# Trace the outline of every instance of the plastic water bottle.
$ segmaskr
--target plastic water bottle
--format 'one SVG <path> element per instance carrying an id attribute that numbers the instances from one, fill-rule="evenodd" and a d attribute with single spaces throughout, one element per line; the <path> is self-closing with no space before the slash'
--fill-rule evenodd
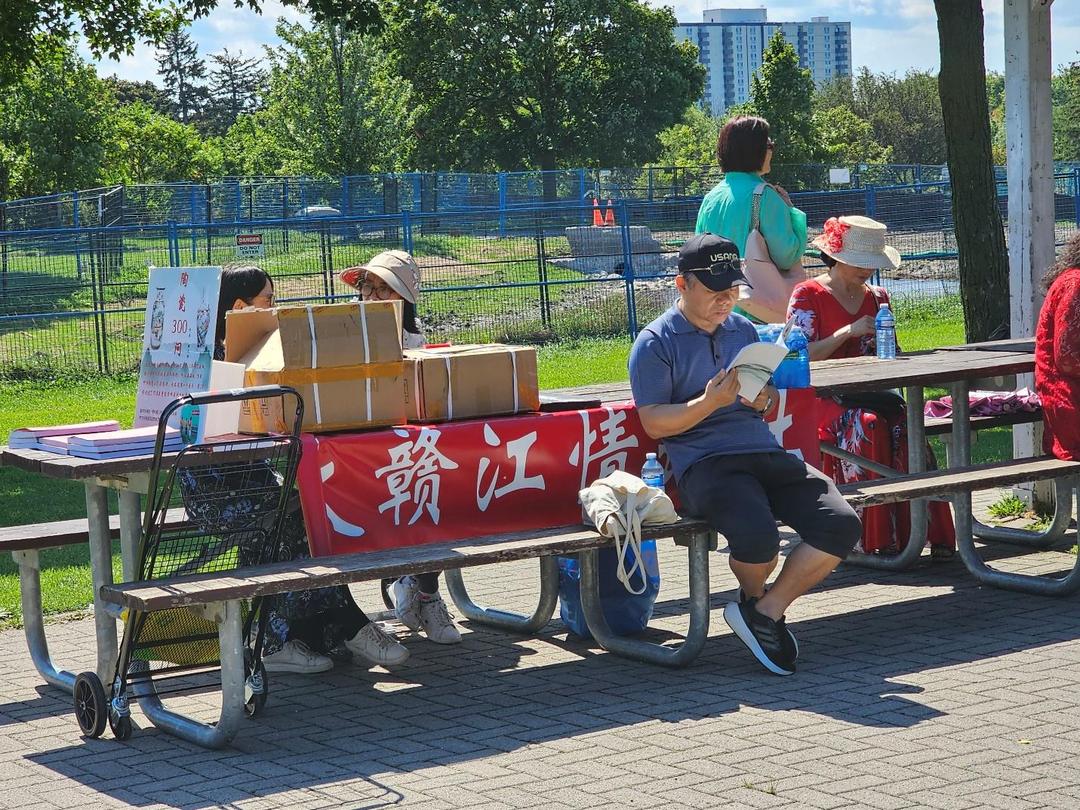
<path id="1" fill-rule="evenodd" d="M 810 360 L 808 352 L 808 341 L 805 334 L 799 326 L 793 326 L 786 339 L 786 345 L 789 352 L 773 375 L 773 382 L 776 387 L 786 389 L 810 387 Z"/>
<path id="2" fill-rule="evenodd" d="M 662 489 L 664 488 L 664 469 L 658 460 L 656 453 L 651 452 L 646 454 L 646 460 L 641 472 L 641 478 L 647 485 Z"/>
<path id="3" fill-rule="evenodd" d="M 887 304 L 883 303 L 879 307 L 875 320 L 876 332 L 876 343 L 877 359 L 892 360 L 896 358 L 895 319 Z"/>

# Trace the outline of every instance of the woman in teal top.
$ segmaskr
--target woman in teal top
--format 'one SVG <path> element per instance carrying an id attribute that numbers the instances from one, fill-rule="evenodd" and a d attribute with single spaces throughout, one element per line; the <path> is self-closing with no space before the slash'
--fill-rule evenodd
<path id="1" fill-rule="evenodd" d="M 771 168 L 774 144 L 769 135 L 769 125 L 763 118 L 742 116 L 732 119 L 722 129 L 719 135 L 717 151 L 724 177 L 705 197 L 699 210 L 695 229 L 697 233 L 708 232 L 728 238 L 738 246 L 741 254 L 745 256 L 747 238 L 750 231 L 754 192 Z M 794 207 L 784 189 L 766 184 L 762 197 L 759 216 L 759 228 L 773 262 L 779 269 L 787 270 L 800 263 L 807 240 L 807 222 L 805 213 Z M 737 311 L 753 320 L 759 320 L 738 306 Z"/>

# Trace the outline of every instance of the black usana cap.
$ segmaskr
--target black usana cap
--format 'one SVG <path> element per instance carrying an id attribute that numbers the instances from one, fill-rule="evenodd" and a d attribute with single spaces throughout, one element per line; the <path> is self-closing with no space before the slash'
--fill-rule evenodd
<path id="1" fill-rule="evenodd" d="M 685 274 L 693 273 L 705 286 L 714 291 L 723 291 L 738 285 L 751 286 L 742 272 L 741 257 L 735 244 L 727 239 L 708 232 L 694 235 L 683 244 L 678 253 L 678 268 L 680 273 Z"/>

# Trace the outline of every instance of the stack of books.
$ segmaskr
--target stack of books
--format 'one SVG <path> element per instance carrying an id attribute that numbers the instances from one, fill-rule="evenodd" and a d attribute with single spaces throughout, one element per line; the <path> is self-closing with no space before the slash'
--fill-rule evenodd
<path id="1" fill-rule="evenodd" d="M 157 425 L 139 428 L 93 433 L 51 437 L 41 440 L 47 445 L 46 449 L 53 450 L 75 457 L 91 459 L 108 459 L 153 454 L 157 433 Z M 183 446 L 179 430 L 167 427 L 164 448 L 164 452 L 178 452 Z"/>
<path id="2" fill-rule="evenodd" d="M 153 454 L 158 428 L 154 426 L 122 430 L 116 421 L 44 428 L 28 428 L 12 431 L 9 440 L 9 447 L 38 449 L 62 455 L 99 460 Z M 179 451 L 183 446 L 179 431 L 172 428 L 167 428 L 164 449 L 167 453 Z"/>
<path id="3" fill-rule="evenodd" d="M 14 429 L 9 433 L 8 446 L 12 449 L 25 449 L 54 450 L 42 443 L 45 438 L 116 431 L 120 429 L 119 421 L 114 420 L 44 427 L 30 427 Z"/>

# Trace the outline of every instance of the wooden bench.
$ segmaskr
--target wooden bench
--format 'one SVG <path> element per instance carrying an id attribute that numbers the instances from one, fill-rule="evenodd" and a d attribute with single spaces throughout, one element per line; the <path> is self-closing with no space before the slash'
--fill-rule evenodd
<path id="1" fill-rule="evenodd" d="M 971 416 L 969 419 L 971 430 L 975 431 L 998 427 L 1037 423 L 1042 422 L 1043 416 L 1041 409 L 1036 411 L 1022 411 L 1018 412 L 985 416 Z M 927 436 L 937 436 L 951 434 L 953 422 L 952 417 L 925 417 L 924 422 L 924 431 Z"/>
<path id="2" fill-rule="evenodd" d="M 645 528 L 644 539 L 669 539 L 688 548 L 690 627 L 682 644 L 670 647 L 635 638 L 614 636 L 604 619 L 598 592 L 597 551 L 613 542 L 586 526 L 573 526 L 246 567 L 223 574 L 204 574 L 102 587 L 102 600 L 123 609 L 144 612 L 210 606 L 201 614 L 217 616 L 221 641 L 223 693 L 242 694 L 243 684 L 239 681 L 224 689 L 225 677 L 243 679 L 242 646 L 239 641 L 240 602 L 257 597 L 388 578 L 444 569 L 450 593 L 461 611 L 473 621 L 519 632 L 534 632 L 545 625 L 554 613 L 558 588 L 557 555 L 578 555 L 581 565 L 581 597 L 583 613 L 592 635 L 604 649 L 632 659 L 670 666 L 683 666 L 694 660 L 704 646 L 709 630 L 710 589 L 708 552 L 717 548 L 717 535 L 703 521 L 685 518 L 673 524 Z M 950 496 L 956 506 L 960 549 L 964 561 L 981 580 L 1015 589 L 1021 579 L 1025 590 L 1061 594 L 1080 589 L 1080 556 L 1070 574 L 1058 580 L 993 571 L 978 559 L 971 535 L 970 492 L 1019 482 L 1080 477 L 1080 464 L 1047 457 L 984 465 L 957 471 L 937 471 L 850 484 L 841 488 L 849 504 L 867 506 L 935 496 Z M 466 592 L 460 569 L 534 557 L 541 560 L 541 592 L 537 609 L 529 617 L 475 605 Z"/>

